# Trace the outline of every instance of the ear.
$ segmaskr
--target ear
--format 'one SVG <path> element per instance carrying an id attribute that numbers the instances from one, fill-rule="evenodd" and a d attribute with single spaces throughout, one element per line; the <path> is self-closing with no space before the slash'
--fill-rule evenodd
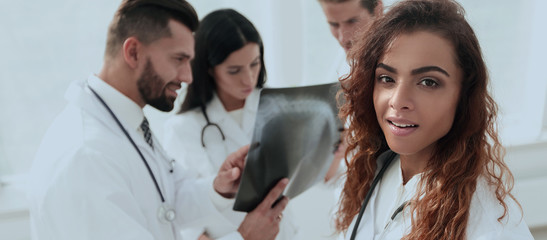
<path id="1" fill-rule="evenodd" d="M 132 68 L 137 68 L 139 59 L 141 58 L 140 53 L 140 52 L 142 45 L 139 40 L 135 37 L 128 37 L 124 42 L 122 47 L 123 55 L 125 62 Z"/>
<path id="2" fill-rule="evenodd" d="M 374 11 L 374 15 L 375 17 L 379 17 L 383 15 L 383 9 L 384 11 L 383 2 L 380 0 L 378 0 L 377 6 L 375 7 Z"/>

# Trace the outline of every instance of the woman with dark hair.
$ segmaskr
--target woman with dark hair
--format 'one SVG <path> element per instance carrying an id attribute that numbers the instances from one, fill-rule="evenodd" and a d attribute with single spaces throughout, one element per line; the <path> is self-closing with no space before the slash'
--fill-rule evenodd
<path id="1" fill-rule="evenodd" d="M 345 239 L 533 239 L 523 219 L 521 207 L 512 194 L 513 177 L 503 159 L 503 149 L 498 138 L 495 122 L 497 105 L 488 93 L 488 77 L 478 40 L 464 16 L 464 10 L 457 2 L 449 0 L 406 0 L 395 5 L 364 34 L 354 46 L 350 58 L 354 59 L 350 75 L 341 80 L 343 88 L 341 96 L 345 101 L 340 111 L 341 118 L 350 120 L 347 138 L 348 144 L 347 157 L 351 153 L 352 159 L 347 161 L 348 170 L 336 221 L 337 230 L 344 233 Z"/>
<path id="2" fill-rule="evenodd" d="M 165 147 L 169 154 L 174 157 L 188 169 L 188 173 L 200 178 L 209 178 L 217 173 L 222 162 L 230 153 L 251 142 L 256 113 L 258 108 L 259 90 L 264 85 L 266 78 L 266 70 L 264 64 L 264 47 L 259 33 L 250 21 L 239 13 L 231 9 L 223 9 L 212 12 L 203 18 L 195 34 L 195 57 L 192 63 L 193 82 L 188 86 L 188 91 L 178 114 L 168 119 L 165 125 Z M 195 239 L 204 232 L 208 237 L 217 238 L 236 230 L 240 222 L 229 222 L 222 217 L 217 222 L 207 223 L 199 229 L 185 231 L 186 239 Z M 295 232 L 286 208 L 285 215 L 281 220 L 279 233 L 276 239 L 292 239 Z M 243 220 L 246 214 L 239 212 L 232 212 Z"/>

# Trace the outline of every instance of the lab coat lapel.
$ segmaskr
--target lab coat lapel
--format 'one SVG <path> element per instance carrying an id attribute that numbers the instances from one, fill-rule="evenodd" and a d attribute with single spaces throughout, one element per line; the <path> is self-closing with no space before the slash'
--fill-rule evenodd
<path id="1" fill-rule="evenodd" d="M 94 117 L 97 121 L 101 122 L 111 131 L 118 135 L 122 135 L 126 138 L 122 131 L 119 128 L 119 127 L 106 108 L 100 102 L 88 87 L 86 82 L 80 81 L 76 81 L 71 84 L 65 95 L 66 99 Z M 138 136 L 134 133 L 133 129 L 129 129 L 123 122 L 120 122 L 123 126 L 128 132 L 138 147 L 144 152 L 148 147 L 147 143 L 145 141 L 143 136 Z M 154 154 L 150 151 L 146 151 L 150 154 Z M 157 139 L 154 143 L 158 144 Z"/>
<path id="2" fill-rule="evenodd" d="M 208 127 L 208 133 L 206 130 L 205 141 L 205 150 L 208 156 L 212 169 L 218 169 L 221 165 L 224 160 L 229 153 L 227 141 L 230 141 L 228 129 L 229 127 L 225 124 L 231 120 L 217 95 L 215 93 L 210 103 L 207 107 L 206 111 L 210 122 L 218 125 L 220 129 L 226 138 L 223 142 L 220 135 L 214 127 Z M 215 134 L 211 136 L 207 134 L 212 132 L 215 132 Z"/>
<path id="3" fill-rule="evenodd" d="M 72 104 L 79 108 L 83 111 L 92 116 L 98 121 L 102 123 L 108 130 L 119 135 L 123 134 L 116 125 L 115 121 L 110 117 L 105 117 L 110 115 L 106 108 L 101 104 L 88 87 L 86 81 L 73 81 L 69 86 L 65 94 L 65 99 Z"/>
<path id="4" fill-rule="evenodd" d="M 121 136 L 123 140 L 127 139 L 117 124 L 108 111 L 93 94 L 85 81 L 74 81 L 69 87 L 64 97 L 70 102 L 89 114 L 93 116 L 95 120 L 101 122 L 103 126 L 95 125 L 92 127 L 106 127 L 111 132 Z M 157 180 L 162 186 L 162 191 L 166 191 L 165 196 L 169 196 L 173 195 L 170 190 L 171 187 L 165 186 L 170 182 L 163 179 L 163 174 L 159 173 L 162 163 L 161 155 L 159 156 L 159 152 L 154 152 L 145 141 L 143 136 L 136 134 L 134 130 L 129 128 L 121 122 L 122 124 L 146 159 Z M 155 147 L 160 148 L 159 142 L 153 135 L 154 139 Z M 88 126 L 88 130 L 92 126 Z M 95 132 L 99 133 L 102 131 L 97 131 Z M 140 163 L 140 159 L 135 159 L 139 161 Z"/>
<path id="5" fill-rule="evenodd" d="M 246 134 L 244 130 L 237 124 L 233 118 L 229 116 L 217 95 L 215 94 L 211 102 L 210 106 L 207 110 L 211 123 L 217 123 L 222 130 L 226 138 L 224 145 L 227 146 L 227 141 L 232 141 L 241 146 L 248 144 Z"/>

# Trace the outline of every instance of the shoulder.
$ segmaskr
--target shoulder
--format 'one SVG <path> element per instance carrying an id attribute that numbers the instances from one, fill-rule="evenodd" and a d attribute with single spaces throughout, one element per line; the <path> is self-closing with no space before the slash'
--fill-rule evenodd
<path id="1" fill-rule="evenodd" d="M 193 109 L 184 113 L 175 115 L 167 119 L 164 125 L 164 134 L 162 144 L 165 150 L 172 156 L 178 160 L 182 160 L 181 157 L 185 155 L 189 149 L 196 146 L 201 136 L 201 131 L 206 122 L 200 111 L 196 109 Z"/>
<path id="2" fill-rule="evenodd" d="M 505 217 L 500 220 L 497 220 L 503 216 L 505 210 L 495 195 L 495 187 L 490 184 L 484 177 L 480 177 L 477 181 L 477 186 L 472 198 L 469 212 L 469 216 L 467 234 L 468 239 L 532 239 L 530 232 L 523 218 L 522 210 L 517 202 L 508 195 L 503 201 L 507 207 L 507 211 Z"/>
<path id="3" fill-rule="evenodd" d="M 495 186 L 491 185 L 484 177 L 479 177 L 477 180 L 476 190 L 472 198 L 470 215 L 474 215 L 476 213 L 481 213 L 482 216 L 488 216 L 488 218 L 495 218 L 496 220 L 503 215 L 504 209 L 496 197 L 495 192 Z M 514 199 L 508 196 L 502 201 L 508 206 L 509 213 L 513 215 L 519 215 L 514 217 L 520 218 L 522 214 L 520 213 L 520 209 L 518 205 Z"/>
<path id="4" fill-rule="evenodd" d="M 165 123 L 164 125 L 164 129 L 169 131 L 180 129 L 194 128 L 197 126 L 201 126 L 205 121 L 204 117 L 202 115 L 201 111 L 196 108 L 183 113 L 174 115 L 168 118 Z"/>
<path id="5" fill-rule="evenodd" d="M 35 165 L 40 164 L 51 164 L 53 165 L 75 161 L 83 161 L 81 159 L 88 155 L 94 155 L 104 151 L 111 153 L 116 153 L 124 144 L 120 142 L 121 134 L 117 134 L 117 131 L 100 119 L 90 113 L 70 104 L 56 119 L 51 125 L 43 139 L 36 156 Z"/>

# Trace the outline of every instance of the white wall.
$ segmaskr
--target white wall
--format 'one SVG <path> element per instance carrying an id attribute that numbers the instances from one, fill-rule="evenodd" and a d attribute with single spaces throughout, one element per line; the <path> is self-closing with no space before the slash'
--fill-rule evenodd
<path id="1" fill-rule="evenodd" d="M 64 105 L 63 94 L 70 81 L 85 78 L 90 74 L 98 72 L 101 66 L 107 25 L 121 0 L 40 1 L 36 0 L 20 1 L 0 0 L 0 52 L 3 56 L 0 60 L 0 107 L 2 114 L 0 121 L 0 189 L 0 239 L 28 239 L 28 215 L 21 190 L 21 185 L 43 134 Z M 547 151 L 547 75 L 543 74 L 546 64 L 544 58 L 547 54 L 547 33 L 544 26 L 547 16 L 539 12 L 547 8 L 547 1 L 533 0 L 516 2 L 508 0 L 487 1 L 461 0 L 470 21 L 481 42 L 490 72 L 493 91 L 501 109 L 500 132 L 504 143 L 508 148 L 507 160 L 516 177 L 515 194 L 523 205 L 525 216 L 537 239 L 547 239 L 547 209 L 540 200 L 547 198 Z M 190 0 L 197 10 L 200 17 L 215 9 L 229 7 L 238 10 L 250 19 L 260 31 L 265 44 L 265 60 L 269 75 L 268 86 L 292 86 L 330 81 L 325 71 L 332 68 L 342 50 L 331 36 L 319 5 L 315 0 Z M 298 216 L 302 223 L 303 236 L 315 239 L 326 239 L 330 230 L 328 219 L 313 209 L 333 205 L 330 201 L 330 192 L 320 188 L 315 188 L 293 201 L 306 215 Z M 156 135 L 161 137 L 163 120 L 168 116 L 147 107 L 146 111 Z M 315 199 L 314 204 L 307 204 Z M 384 5 L 390 5 L 392 0 Z"/>

